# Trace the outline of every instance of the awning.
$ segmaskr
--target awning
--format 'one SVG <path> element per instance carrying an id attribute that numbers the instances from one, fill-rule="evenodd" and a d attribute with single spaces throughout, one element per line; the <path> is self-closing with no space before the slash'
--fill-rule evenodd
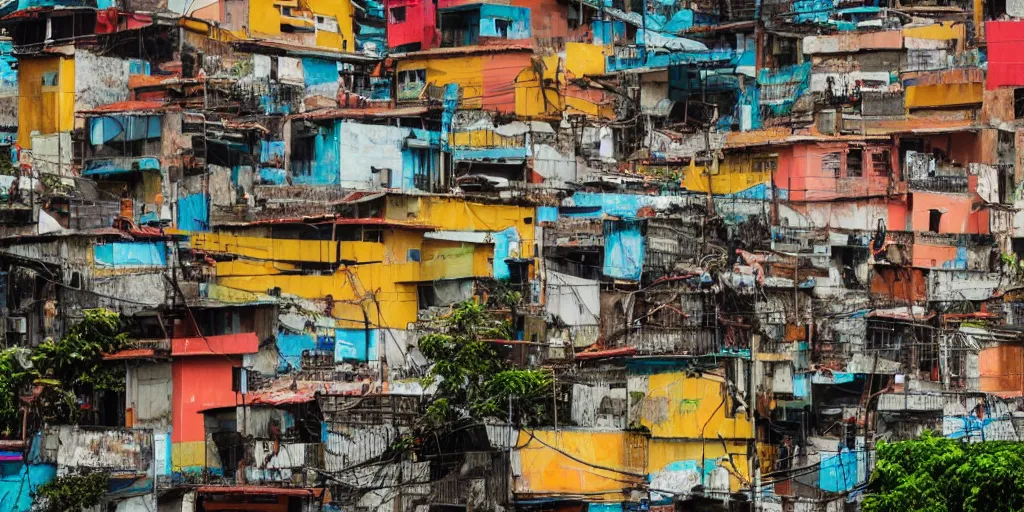
<path id="1" fill-rule="evenodd" d="M 175 338 L 171 340 L 171 354 L 178 357 L 183 356 L 230 355 L 252 354 L 258 352 L 259 340 L 254 332 L 245 333 L 196 337 Z"/>
<path id="2" fill-rule="evenodd" d="M 160 161 L 155 157 L 141 157 L 137 158 L 116 158 L 87 161 L 85 170 L 82 173 L 83 176 L 102 176 L 152 171 L 153 172 L 160 172 Z"/>

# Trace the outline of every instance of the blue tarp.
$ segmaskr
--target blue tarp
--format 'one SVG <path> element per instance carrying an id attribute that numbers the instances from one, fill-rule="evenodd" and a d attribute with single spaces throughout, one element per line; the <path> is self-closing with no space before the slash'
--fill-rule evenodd
<path id="1" fill-rule="evenodd" d="M 259 170 L 259 175 L 260 181 L 267 184 L 282 185 L 286 183 L 287 179 L 287 174 L 285 170 L 280 168 L 261 167 Z"/>
<path id="2" fill-rule="evenodd" d="M 275 140 L 271 141 L 266 140 L 262 140 L 261 144 L 260 163 L 266 163 L 279 161 L 283 161 L 285 157 L 285 145 L 284 141 L 279 141 Z"/>
<path id="3" fill-rule="evenodd" d="M 811 62 L 805 63 L 773 70 L 765 68 L 761 70 L 757 80 L 760 89 L 759 104 L 768 108 L 775 115 L 788 115 L 794 103 L 809 88 L 809 78 L 811 70 Z"/>
<path id="4" fill-rule="evenodd" d="M 557 222 L 558 216 L 558 208 L 549 206 L 539 206 L 537 209 L 537 223 L 548 222 Z"/>
<path id="5" fill-rule="evenodd" d="M 301 358 L 303 351 L 309 350 L 311 351 L 317 349 L 317 342 L 311 334 L 307 333 L 293 333 L 282 331 L 277 334 L 276 344 L 280 358 L 278 371 L 283 372 L 287 371 L 290 367 L 295 370 L 301 369 Z"/>
<path id="6" fill-rule="evenodd" d="M 339 77 L 338 72 L 338 66 L 337 62 L 313 58 L 304 58 L 302 61 L 304 77 L 304 82 L 307 87 L 338 82 Z"/>
<path id="7" fill-rule="evenodd" d="M 810 382 L 806 375 L 802 373 L 798 373 L 793 376 L 793 393 L 796 398 L 805 398 L 809 396 Z"/>
<path id="8" fill-rule="evenodd" d="M 588 503 L 588 512 L 623 512 L 623 507 L 622 503 Z"/>
<path id="9" fill-rule="evenodd" d="M 512 245 L 519 247 L 520 237 L 517 231 L 514 227 L 509 227 L 502 231 L 494 233 L 493 238 L 495 244 L 493 266 L 494 279 L 508 279 L 512 276 L 508 265 L 505 260 L 512 256 Z"/>
<path id="10" fill-rule="evenodd" d="M 641 232 L 641 221 L 607 221 L 602 225 L 605 239 L 604 256 L 604 275 L 612 278 L 637 281 L 641 278 L 644 258 L 644 238 Z"/>
<path id="11" fill-rule="evenodd" d="M 378 330 L 374 329 L 369 330 L 369 339 L 367 339 L 367 331 L 363 329 L 336 329 L 335 362 L 348 361 L 372 361 L 377 359 L 377 352 Z"/>
<path id="12" fill-rule="evenodd" d="M 86 163 L 86 167 L 82 174 L 84 176 L 99 176 L 120 174 L 144 171 L 160 171 L 160 160 L 154 157 L 142 157 L 138 158 L 117 158 L 98 160 L 91 160 Z"/>
<path id="13" fill-rule="evenodd" d="M 94 258 L 96 265 L 110 267 L 166 266 L 166 245 L 162 242 L 114 242 L 116 243 L 98 245 L 94 246 Z"/>
<path id="14" fill-rule="evenodd" d="M 839 454 L 828 456 L 822 455 L 820 467 L 819 483 L 822 490 L 832 492 L 842 492 L 852 489 L 858 482 L 857 453 L 844 448 Z"/>
<path id="15" fill-rule="evenodd" d="M 202 193 L 198 193 L 179 198 L 178 203 L 178 228 L 184 231 L 207 231 L 209 225 L 207 197 Z"/>
<path id="16" fill-rule="evenodd" d="M 112 116 L 93 117 L 89 119 L 90 135 L 90 143 L 94 145 L 100 145 L 115 141 L 129 141 L 156 138 L 161 138 L 161 116 L 142 116 L 116 115 Z"/>
<path id="17" fill-rule="evenodd" d="M 0 479 L 0 510 L 15 512 L 27 512 L 31 509 L 33 500 L 32 496 L 40 486 L 51 481 L 56 475 L 56 466 L 47 464 L 26 464 L 19 462 L 0 463 L 2 467 Z"/>

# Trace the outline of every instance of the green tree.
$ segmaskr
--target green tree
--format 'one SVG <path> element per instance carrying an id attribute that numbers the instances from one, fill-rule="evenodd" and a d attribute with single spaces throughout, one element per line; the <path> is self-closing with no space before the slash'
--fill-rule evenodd
<path id="1" fill-rule="evenodd" d="M 468 301 L 458 305 L 441 323 L 439 331 L 422 337 L 419 346 L 423 354 L 434 362 L 423 384 L 436 386 L 425 416 L 433 430 L 443 430 L 457 424 L 491 419 L 507 420 L 511 416 L 514 423 L 531 424 L 541 421 L 545 417 L 552 394 L 552 376 L 548 371 L 514 368 L 503 360 L 487 340 L 511 338 L 513 332 L 510 320 L 495 316 L 479 303 Z"/>
<path id="2" fill-rule="evenodd" d="M 103 472 L 92 472 L 83 474 L 76 474 L 59 477 L 39 487 L 36 491 L 36 496 L 43 498 L 41 510 L 45 512 L 59 512 L 80 511 L 97 506 L 109 490 L 109 476 Z"/>
<path id="3" fill-rule="evenodd" d="M 994 441 L 970 444 L 945 438 L 927 431 L 920 439 L 892 443 L 880 443 L 877 448 L 877 461 L 871 484 L 873 492 L 864 499 L 863 508 L 865 512 L 907 511 L 936 512 L 1024 511 L 1024 443 Z"/>
<path id="4" fill-rule="evenodd" d="M 6 438 L 20 433 L 22 416 L 20 395 L 36 386 L 40 397 L 33 402 L 36 412 L 42 415 L 42 420 L 54 423 L 75 423 L 79 420 L 76 393 L 88 394 L 99 392 L 124 390 L 124 367 L 103 361 L 103 355 L 124 348 L 128 337 L 119 314 L 103 309 L 85 310 L 83 319 L 69 329 L 67 334 L 56 340 L 48 339 L 33 350 L 22 347 L 8 348 L 0 352 L 0 432 Z"/>

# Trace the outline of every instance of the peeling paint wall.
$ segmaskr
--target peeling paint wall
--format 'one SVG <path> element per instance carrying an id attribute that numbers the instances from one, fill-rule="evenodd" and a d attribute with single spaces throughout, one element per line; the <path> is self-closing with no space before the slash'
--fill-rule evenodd
<path id="1" fill-rule="evenodd" d="M 77 49 L 75 53 L 74 107 L 75 111 L 89 110 L 98 107 L 128 100 L 129 96 L 128 81 L 132 69 L 138 69 L 139 65 L 133 66 L 133 62 L 127 59 L 103 56 L 83 49 Z"/>

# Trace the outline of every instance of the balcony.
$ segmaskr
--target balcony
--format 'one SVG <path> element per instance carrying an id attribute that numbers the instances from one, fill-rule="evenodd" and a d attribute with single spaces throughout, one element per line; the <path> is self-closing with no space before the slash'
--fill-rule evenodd
<path id="1" fill-rule="evenodd" d="M 908 180 L 909 189 L 912 191 L 921 191 L 947 193 L 967 193 L 969 189 L 968 176 L 948 175 L 946 176 L 933 176 L 925 178 L 913 179 Z"/>
<path id="2" fill-rule="evenodd" d="M 324 448 L 322 443 L 278 443 L 275 450 L 275 441 L 265 440 L 255 440 L 252 447 L 254 466 L 247 466 L 245 470 L 247 483 L 279 483 L 293 485 L 313 485 L 316 481 L 315 473 L 307 473 L 306 468 L 324 468 Z"/>

